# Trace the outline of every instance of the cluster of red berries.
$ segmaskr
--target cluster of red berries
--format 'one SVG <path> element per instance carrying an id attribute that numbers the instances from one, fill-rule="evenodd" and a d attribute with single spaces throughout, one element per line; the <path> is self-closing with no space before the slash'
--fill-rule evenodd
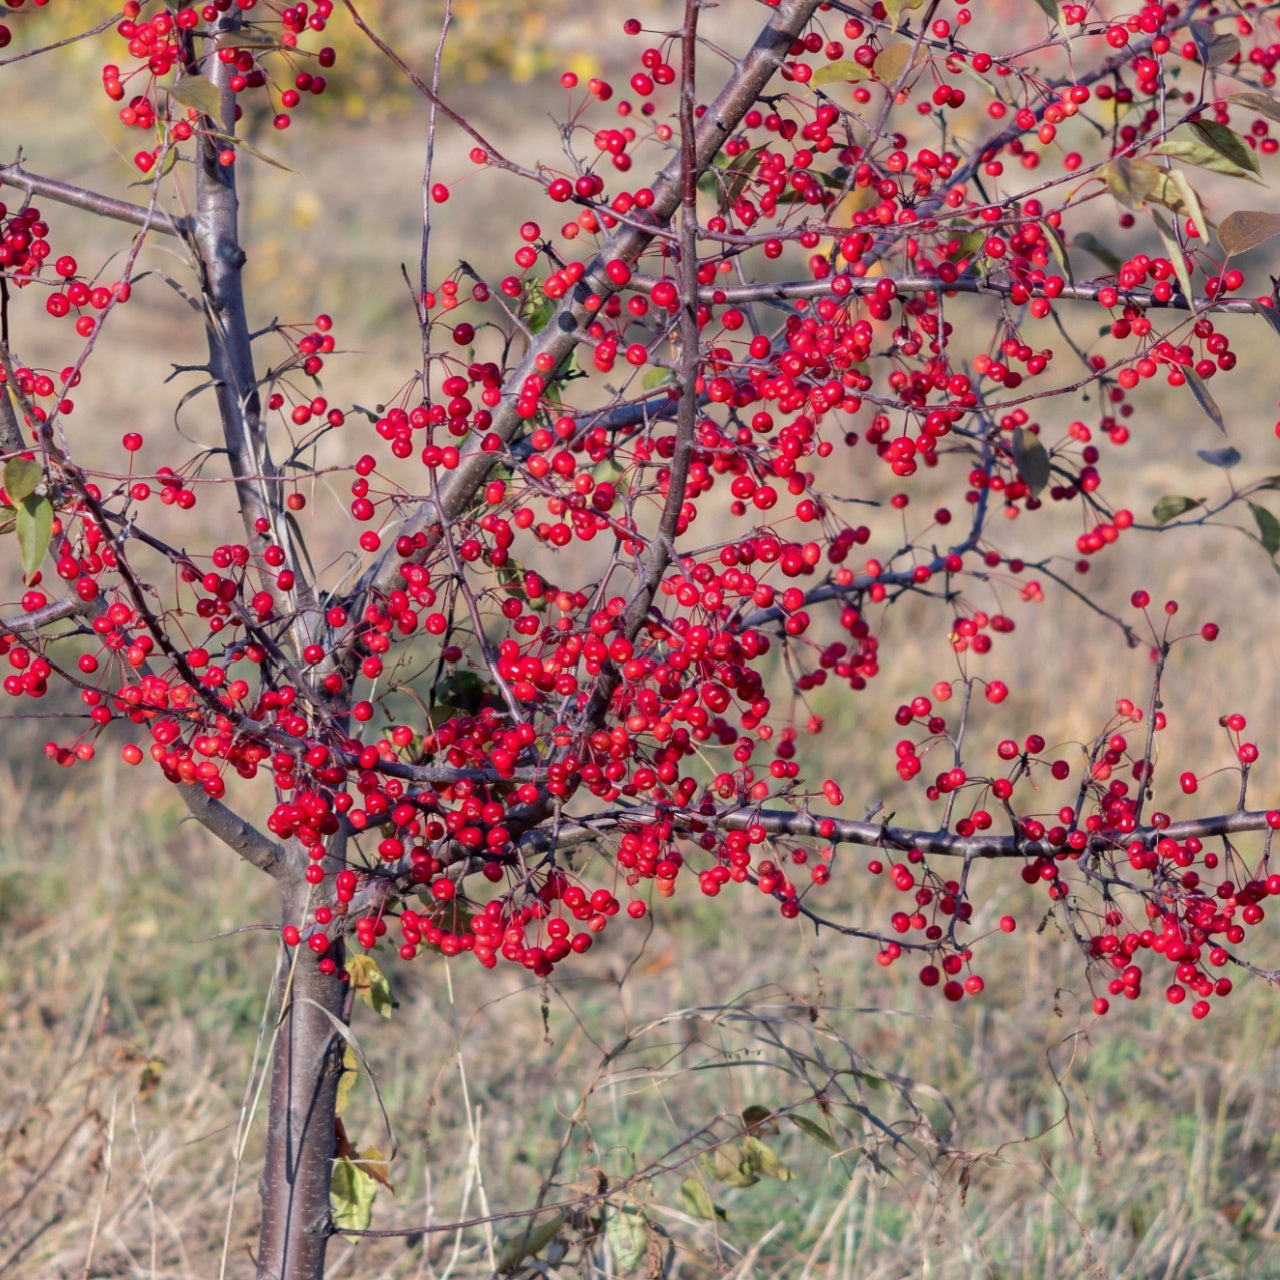
<path id="1" fill-rule="evenodd" d="M 25 281 L 38 273 L 52 251 L 48 242 L 49 226 L 42 216 L 40 209 L 32 204 L 12 211 L 4 202 L 0 202 L 0 269 L 21 288 Z"/>
<path id="2" fill-rule="evenodd" d="M 76 333 L 87 339 L 97 328 L 97 315 L 112 305 L 129 301 L 132 290 L 129 281 L 117 280 L 109 284 L 81 277 L 76 258 L 65 254 L 52 259 L 52 274 L 57 278 L 58 286 L 46 296 L 45 309 L 54 318 L 72 317 Z M 54 254 L 49 239 L 49 225 L 38 206 L 31 204 L 12 210 L 0 200 L 0 270 L 20 288 L 41 277 Z M 71 370 L 64 370 L 58 381 L 45 374 L 24 369 L 16 371 L 20 393 L 27 397 L 43 399 L 63 392 L 80 377 Z M 59 412 L 71 412 L 71 401 L 60 401 Z M 0 382 L 6 376 L 0 370 Z"/>
<path id="3" fill-rule="evenodd" d="M 1071 149 L 1106 103 L 1110 155 L 1129 160 L 1162 129 L 1165 59 L 1205 56 L 1172 6 L 1148 5 L 1113 22 L 1080 5 L 1063 7 L 1064 39 L 1082 56 L 1056 80 L 1027 71 L 1021 58 L 967 45 L 987 19 L 967 8 L 933 20 L 910 54 L 879 5 L 836 28 L 805 32 L 786 55 L 782 91 L 744 111 L 709 178 L 691 298 L 673 236 L 614 253 L 611 231 L 651 226 L 662 188 L 627 180 L 671 148 L 681 49 L 674 35 L 644 44 L 622 90 L 566 72 L 570 136 L 585 153 L 530 187 L 552 217 L 522 216 L 491 279 L 461 267 L 418 299 L 433 345 L 433 370 L 370 415 L 343 480 L 352 551 L 388 559 L 392 583 L 364 598 L 294 599 L 304 567 L 284 518 L 258 517 L 242 540 L 172 554 L 176 587 L 151 617 L 125 583 L 112 534 L 152 499 L 185 512 L 205 490 L 197 464 L 135 474 L 140 432 L 123 437 L 128 471 L 56 495 L 55 574 L 96 611 L 71 676 L 90 720 L 80 738 L 48 748 L 60 765 L 88 759 L 108 723 L 130 725 L 125 761 L 153 760 L 170 780 L 223 797 L 232 778 L 269 780 L 278 796 L 267 829 L 306 848 L 317 905 L 284 934 L 332 969 L 339 935 L 371 948 L 396 927 L 405 958 L 430 950 L 519 965 L 540 977 L 591 943 L 624 908 L 633 917 L 692 878 L 706 897 L 750 885 L 793 919 L 831 875 L 839 824 L 823 817 L 808 838 L 778 836 L 754 811 L 771 800 L 843 804 L 836 781 L 805 787 L 803 737 L 825 730 L 807 695 L 832 683 L 860 690 L 882 670 L 881 613 L 907 593 L 946 595 L 948 635 L 971 689 L 999 707 L 1009 688 L 975 672 L 1014 619 L 960 600 L 961 580 L 1010 582 L 1025 602 L 1041 601 L 1049 578 L 998 545 L 993 523 L 1064 505 L 1080 510 L 1071 553 L 1078 573 L 1136 524 L 1132 511 L 1102 502 L 1108 452 L 1138 430 L 1130 393 L 1160 372 L 1173 385 L 1232 371 L 1237 356 L 1211 316 L 1167 307 L 1196 275 L 1210 304 L 1246 288 L 1241 270 L 1216 256 L 1184 198 L 1164 256 L 1133 252 L 1091 288 L 1067 282 L 1066 247 L 1082 155 Z M 901 706 L 894 763 L 965 841 L 1012 828 L 1027 880 L 1079 915 L 1103 868 L 1135 892 L 1149 918 L 1130 933 L 1108 907 L 1088 946 L 1126 998 L 1141 991 L 1140 950 L 1164 953 L 1195 1010 L 1230 988 L 1211 975 L 1280 887 L 1269 873 L 1203 880 L 1218 864 L 1194 839 L 1136 840 L 1152 764 L 1126 727 L 1142 717 L 1127 703 L 1087 757 L 1078 802 L 1042 812 L 1032 777 L 1066 783 L 1074 768 L 1035 732 L 1000 742 L 995 771 L 929 755 L 956 755 L 951 681 Z M 148 10 L 131 0 L 117 29 L 130 61 L 102 69 L 123 124 L 157 134 L 139 169 L 208 128 L 205 113 L 168 78 L 191 56 L 189 34 L 238 7 L 250 24 L 211 52 L 232 94 L 262 93 L 280 130 L 306 96 L 324 92 L 333 50 L 304 55 L 299 37 L 324 31 L 333 3 L 261 6 L 250 0 Z M 881 938 L 880 963 L 924 953 L 920 980 L 954 1001 L 975 993 L 967 886 L 910 848 L 869 864 L 901 893 Z M 331 319 L 274 328 L 289 350 L 262 389 L 265 409 L 296 460 L 347 417 L 317 383 L 335 344 Z M 613 814 L 611 865 L 588 879 L 528 858 L 529 816 L 587 798 Z M 621 578 L 583 586 L 574 564 L 593 541 L 630 565 L 651 555 L 653 512 L 670 512 L 674 546 L 638 624 Z M 87 340 L 130 287 L 85 279 L 70 255 L 55 259 L 45 308 Z M 34 208 L 0 209 L 0 266 L 18 283 L 48 271 L 47 228 Z M 63 674 L 41 638 L 0 637 L 10 696 L 41 699 Z M 1092 299 L 1106 314 L 1105 329 L 1071 375 L 1045 319 Z M 1276 150 L 1264 115 L 1240 135 L 1228 128 L 1234 104 L 1191 100 L 1236 162 Z M 484 472 L 471 501 L 446 527 L 401 526 L 424 492 Z M 1075 379 L 1096 393 L 1097 419 L 1052 435 L 1035 407 Z M 926 126 L 962 109 L 980 86 L 993 133 L 971 153 Z M 426 718 L 395 707 L 383 689 L 432 669 Z M 576 370 L 536 342 L 553 317 L 580 327 Z M 74 365 L 60 379 L 22 367 L 15 378 L 29 401 L 66 396 Z M 679 322 L 688 308 L 701 338 L 691 386 L 679 386 Z M 1270 76 L 1273 47 L 1243 28 L 1240 62 Z M 1001 297 L 989 333 L 968 323 L 966 293 Z M 364 840 L 347 866 L 330 864 L 329 841 L 343 823 Z M 1007 168 L 1055 171 L 1032 195 L 1010 192 Z M 957 495 L 951 506 L 911 502 L 930 474 Z M 1227 723 L 1240 769 L 1258 759 L 1238 716 Z M 685 395 L 700 397 L 690 442 L 674 425 Z M 297 514 L 308 505 L 291 472 L 277 505 Z M 21 601 L 29 614 L 50 604 L 36 570 Z M 291 663 L 279 646 L 293 626 L 306 632 Z M 770 672 L 784 665 L 792 684 L 779 699 Z M 749 281 L 791 267 L 776 291 Z M 529 345 L 538 353 L 516 377 L 514 354 Z M 852 513 L 864 486 L 875 520 Z"/>
<path id="4" fill-rule="evenodd" d="M 53 268 L 63 285 L 47 296 L 45 306 L 49 315 L 58 318 L 74 316 L 74 328 L 81 337 L 87 338 L 95 332 L 98 322 L 93 312 L 101 312 L 114 303 L 128 302 L 132 293 L 132 287 L 128 281 L 117 281 L 109 286 L 99 283 L 95 284 L 79 278 L 79 269 L 75 257 L 64 255 L 56 259 Z"/>
<path id="5" fill-rule="evenodd" d="M 267 410 L 283 415 L 296 429 L 323 423 L 328 428 L 342 427 L 346 419 L 345 411 L 329 403 L 328 399 L 315 388 L 299 384 L 290 375 L 299 375 L 317 381 L 328 356 L 335 348 L 332 317 L 320 313 L 311 325 L 276 325 L 273 330 L 287 345 L 289 355 L 274 369 L 275 383 L 267 398 Z M 290 509 L 300 510 L 306 503 L 296 501 L 301 495 L 295 491 L 287 501 Z"/>
<path id="6" fill-rule="evenodd" d="M 129 81 L 141 76 L 141 92 L 135 92 L 118 112 L 122 123 L 152 133 L 162 124 L 157 144 L 135 154 L 134 163 L 144 173 L 150 173 L 167 146 L 178 145 L 207 130 L 201 123 L 201 111 L 195 106 L 179 107 L 185 99 L 173 83 L 160 83 L 184 60 L 183 37 L 234 9 L 248 14 L 257 8 L 258 0 L 216 0 L 197 8 L 165 9 L 142 20 L 140 0 L 128 0 L 116 30 L 134 64 L 130 71 L 110 62 L 102 67 L 103 90 L 112 101 L 123 102 Z M 219 41 L 214 57 L 232 69 L 226 85 L 236 95 L 257 90 L 269 95 L 273 104 L 273 128 L 285 130 L 305 96 L 323 95 L 328 83 L 323 71 L 330 69 L 337 59 L 334 48 L 327 46 L 310 56 L 298 51 L 298 37 L 308 32 L 323 33 L 333 12 L 333 0 L 315 0 L 314 6 L 303 2 L 265 15 L 280 26 L 280 34 L 266 41 L 254 27 L 246 27 L 241 38 L 230 34 Z M 269 69 L 270 62 L 282 57 L 293 71 L 288 86 L 280 89 Z M 219 157 L 224 164 L 234 163 L 235 147 L 223 145 Z M 168 101 L 160 100 L 164 90 L 172 91 Z"/>
<path id="7" fill-rule="evenodd" d="M 1162 898 L 1147 900 L 1145 927 L 1115 932 L 1125 919 L 1118 910 L 1107 911 L 1105 921 L 1108 931 L 1095 934 L 1088 940 L 1092 958 L 1118 972 L 1107 981 L 1108 996 L 1135 999 L 1141 995 L 1144 971 L 1135 960 L 1144 950 L 1164 959 L 1173 969 L 1173 979 L 1164 990 L 1166 1000 L 1181 1005 L 1190 994 L 1196 997 L 1190 1008 L 1195 1018 L 1208 1016 L 1212 997 L 1224 998 L 1234 990 L 1230 977 L 1213 975 L 1233 960 L 1232 950 L 1245 942 L 1247 930 L 1265 920 L 1264 900 L 1280 894 L 1280 875 L 1262 869 L 1252 875 L 1240 866 L 1243 883 L 1228 877 L 1214 884 L 1194 869 L 1198 863 L 1212 875 L 1222 875 L 1219 855 L 1205 849 L 1196 837 L 1183 840 L 1161 839 L 1152 848 L 1140 843 L 1128 847 L 1128 866 L 1167 887 Z M 1107 995 L 1095 998 L 1094 1012 L 1104 1015 L 1110 1006 Z M 1280 811 L 1272 809 L 1265 817 L 1270 829 L 1280 828 Z"/>

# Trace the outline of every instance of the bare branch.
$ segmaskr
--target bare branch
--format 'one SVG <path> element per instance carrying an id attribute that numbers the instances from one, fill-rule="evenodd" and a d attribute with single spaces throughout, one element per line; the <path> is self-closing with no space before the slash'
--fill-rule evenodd
<path id="1" fill-rule="evenodd" d="M 95 612 L 93 604 L 80 599 L 65 598 L 47 604 L 32 612 L 0 619 L 0 632 L 16 635 L 32 634 L 55 622 L 76 616 L 85 616 Z"/>
<path id="2" fill-rule="evenodd" d="M 308 577 L 306 556 L 295 543 L 291 525 L 282 518 L 283 487 L 277 481 L 280 469 L 272 461 L 256 376 L 241 274 L 247 256 L 240 244 L 235 166 L 220 161 L 224 145 L 207 136 L 201 138 L 197 160 L 196 214 L 192 220 L 191 238 L 199 259 L 205 308 L 211 376 L 214 380 L 223 434 L 235 481 L 247 539 L 251 546 L 262 537 L 258 521 L 265 521 L 271 538 L 284 550 L 295 583 L 289 595 L 291 626 L 296 652 L 319 639 L 324 624 Z M 216 122 L 226 137 L 234 134 L 235 96 L 227 85 L 234 68 L 215 57 L 208 59 L 208 78 L 221 92 L 221 122 Z M 238 10 L 218 20 L 219 33 L 239 30 L 244 16 Z M 192 64 L 187 74 L 201 74 Z"/>
<path id="3" fill-rule="evenodd" d="M 0 451 L 7 455 L 18 454 L 28 447 L 24 440 L 12 401 L 8 394 L 0 392 Z"/>
<path id="4" fill-rule="evenodd" d="M 187 218 L 176 218 L 166 213 L 28 171 L 15 163 L 0 167 L 0 182 L 73 208 L 81 209 L 99 216 L 140 227 L 147 227 L 171 236 L 186 236 L 192 227 Z"/>
<path id="5" fill-rule="evenodd" d="M 917 829 L 797 811 L 734 806 L 706 812 L 658 810 L 645 805 L 596 815 L 584 822 L 565 821 L 553 837 L 548 828 L 534 828 L 521 839 L 525 847 L 536 850 L 587 843 L 621 829 L 639 827 L 663 817 L 683 832 L 706 830 L 744 830 L 757 825 L 769 836 L 815 839 L 834 844 L 847 844 L 970 859 L 1028 859 L 1052 855 L 1059 851 L 1041 841 L 986 835 L 963 837 L 947 831 Z M 1145 826 L 1125 834 L 1091 834 L 1087 849 L 1093 852 L 1111 852 L 1137 844 L 1145 848 L 1165 838 L 1178 842 L 1270 830 L 1269 810 L 1241 810 L 1159 826 Z"/>
<path id="6" fill-rule="evenodd" d="M 742 305 L 759 302 L 835 297 L 840 298 L 873 295 L 880 280 L 891 279 L 899 295 L 916 295 L 930 293 L 1010 296 L 1017 288 L 1029 297 L 1047 297 L 1096 302 L 1104 288 L 1116 292 L 1116 306 L 1131 306 L 1146 310 L 1170 310 L 1255 315 L 1259 306 L 1253 299 L 1194 296 L 1190 300 L 1177 291 L 1168 299 L 1157 298 L 1151 289 L 1120 289 L 1111 280 L 1094 280 L 1064 285 L 1050 295 L 1044 284 L 990 276 L 967 275 L 946 283 L 935 275 L 882 275 L 856 277 L 846 272 L 819 279 L 753 282 L 748 284 L 705 286 L 698 291 L 698 301 L 720 305 Z M 646 290 L 657 282 L 655 278 L 637 273 L 632 276 L 632 285 Z"/>
<path id="7" fill-rule="evenodd" d="M 119 14 L 113 13 L 96 25 L 88 29 L 35 48 L 22 51 L 0 60 L 0 68 L 46 54 L 52 51 L 93 37 L 117 25 Z"/>
<path id="8" fill-rule="evenodd" d="M 281 881 L 297 870 L 294 859 L 289 856 L 285 847 L 271 840 L 223 803 L 209 796 L 200 785 L 178 785 L 177 791 L 191 815 L 216 837 L 252 865 Z"/>

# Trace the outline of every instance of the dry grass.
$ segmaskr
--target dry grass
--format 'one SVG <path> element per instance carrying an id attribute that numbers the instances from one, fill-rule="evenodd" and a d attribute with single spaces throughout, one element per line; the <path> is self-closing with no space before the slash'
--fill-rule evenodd
<path id="1" fill-rule="evenodd" d="M 916 985 L 877 970 L 863 949 L 789 927 L 751 903 L 676 903 L 646 939 L 638 926 L 622 931 L 563 979 L 545 989 L 462 965 L 389 966 L 400 1007 L 389 1024 L 362 1009 L 355 1025 L 397 1129 L 396 1196 L 379 1202 L 377 1224 L 416 1228 L 529 1207 L 562 1145 L 554 1201 L 667 1164 L 620 1195 L 678 1243 L 676 1275 L 859 1277 L 1077 1276 L 1196 1277 L 1273 1274 L 1280 1191 L 1274 1164 L 1280 1093 L 1273 995 L 1255 984 L 1201 1025 L 1151 1002 L 1084 1030 L 1079 961 L 1052 928 L 998 941 L 986 951 L 990 995 L 957 1011 L 916 999 Z M 0 773 L 4 811 L 27 815 L 6 834 L 0 866 L 4 897 L 0 1063 L 0 1273 L 22 1277 L 213 1276 L 230 1208 L 231 1275 L 244 1273 L 255 1221 L 252 1138 L 234 1204 L 229 1204 L 239 1112 L 254 1083 L 252 1068 L 274 945 L 268 934 L 222 932 L 271 913 L 261 885 L 176 817 L 164 793 L 145 795 L 131 819 L 92 792 L 56 807 L 28 774 Z M 831 1101 L 834 1154 L 786 1121 L 769 1143 L 795 1177 L 735 1191 L 707 1182 L 729 1217 L 714 1228 L 690 1218 L 678 1192 L 696 1145 L 731 1135 L 734 1116 L 753 1103 L 825 1121 L 808 1097 L 820 1089 Z M 490 1228 L 334 1248 L 335 1276 L 487 1275 L 512 1222 Z M 386 1148 L 371 1087 L 359 1082 L 347 1118 L 354 1137 Z"/>

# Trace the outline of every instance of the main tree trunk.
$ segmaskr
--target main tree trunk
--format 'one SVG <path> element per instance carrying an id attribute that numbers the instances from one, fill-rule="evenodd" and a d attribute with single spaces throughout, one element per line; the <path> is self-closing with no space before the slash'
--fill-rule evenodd
<path id="1" fill-rule="evenodd" d="M 330 1226 L 330 1179 L 335 1147 L 335 1105 L 344 1054 L 344 1040 L 338 1028 L 346 1023 L 348 986 L 336 976 L 320 973 L 314 956 L 304 949 L 297 957 L 292 983 L 286 992 L 273 1054 L 266 1158 L 261 1183 L 262 1216 L 257 1271 L 258 1280 L 322 1280 Z M 307 886 L 303 883 L 281 890 L 284 920 L 296 922 L 302 919 Z"/>

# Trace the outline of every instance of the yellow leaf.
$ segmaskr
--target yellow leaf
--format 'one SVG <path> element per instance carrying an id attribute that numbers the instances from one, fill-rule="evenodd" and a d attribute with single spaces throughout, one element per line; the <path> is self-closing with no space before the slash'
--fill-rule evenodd
<path id="1" fill-rule="evenodd" d="M 1173 169 L 1168 172 L 1168 179 L 1175 189 L 1180 199 L 1177 210 L 1186 214 L 1191 220 L 1202 241 L 1207 244 L 1209 236 L 1209 227 L 1198 196 L 1186 177 L 1180 170 Z"/>
<path id="2" fill-rule="evenodd" d="M 359 1075 L 358 1060 L 352 1047 L 348 1044 L 345 1049 L 343 1060 L 343 1070 L 338 1083 L 336 1104 L 335 1109 L 338 1116 L 342 1114 Z"/>
<path id="3" fill-rule="evenodd" d="M 368 1229 L 372 1220 L 372 1206 L 377 1190 L 377 1183 L 372 1176 L 348 1157 L 340 1157 L 333 1162 L 330 1191 L 334 1223 L 341 1230 L 362 1231 Z"/>
<path id="4" fill-rule="evenodd" d="M 874 66 L 875 73 L 881 81 L 889 85 L 896 85 L 912 66 L 914 50 L 913 44 L 904 41 L 892 44 L 884 48 L 877 56 Z"/>
<path id="5" fill-rule="evenodd" d="M 1163 180 L 1162 171 L 1153 163 L 1147 160 L 1116 157 L 1103 168 L 1103 175 L 1109 189 L 1118 202 L 1135 209 L 1147 201 Z"/>
<path id="6" fill-rule="evenodd" d="M 368 1147 L 354 1159 L 354 1164 L 375 1181 L 384 1186 L 394 1195 L 394 1188 L 389 1177 L 389 1162 L 377 1147 Z"/>
<path id="7" fill-rule="evenodd" d="M 842 60 L 818 68 L 812 75 L 808 83 L 810 88 L 816 88 L 834 82 L 851 82 L 868 78 L 871 72 L 856 61 Z"/>
<path id="8" fill-rule="evenodd" d="M 382 1017 L 390 1019 L 394 1005 L 388 981 L 372 955 L 361 953 L 353 956 L 348 960 L 346 967 L 352 990 Z"/>

